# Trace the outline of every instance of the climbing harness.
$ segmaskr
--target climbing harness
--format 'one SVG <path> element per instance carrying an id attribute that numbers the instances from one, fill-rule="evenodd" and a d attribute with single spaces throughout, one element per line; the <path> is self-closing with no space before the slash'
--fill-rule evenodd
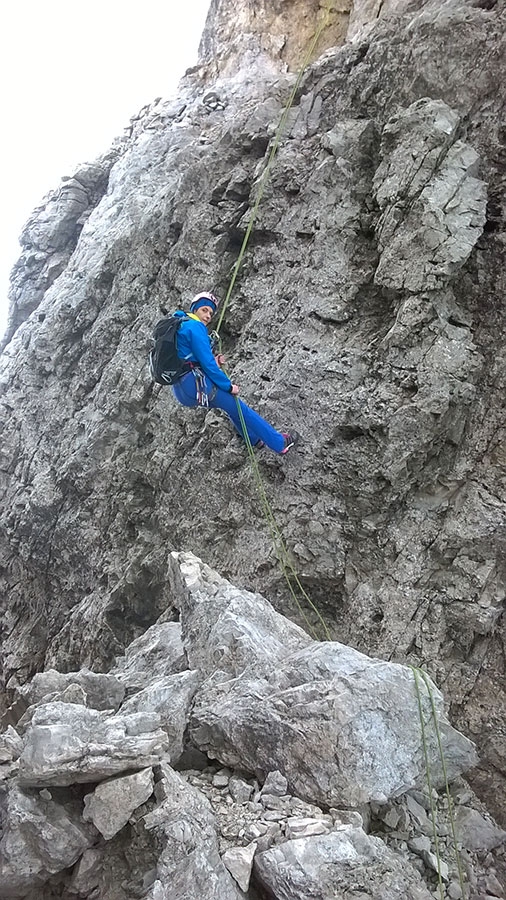
<path id="1" fill-rule="evenodd" d="M 204 408 L 209 408 L 209 402 L 210 398 L 206 388 L 206 380 L 203 372 L 198 366 L 192 366 L 192 370 L 195 380 L 197 406 Z"/>
<path id="2" fill-rule="evenodd" d="M 437 829 L 436 810 L 433 795 L 432 779 L 430 771 L 430 765 L 426 733 L 426 725 L 423 710 L 419 679 L 421 678 L 425 685 L 430 702 L 431 710 L 431 716 L 434 726 L 443 775 L 448 806 L 448 812 L 453 841 L 461 894 L 462 899 L 466 897 L 462 864 L 459 851 L 453 812 L 453 799 L 450 792 L 445 759 L 432 688 L 427 674 L 422 670 L 414 666 L 410 666 L 413 672 L 420 722 L 428 792 L 429 796 L 436 859 L 437 863 L 438 886 L 441 900 L 444 900 L 444 889 L 442 881 L 439 842 L 439 837 Z"/>

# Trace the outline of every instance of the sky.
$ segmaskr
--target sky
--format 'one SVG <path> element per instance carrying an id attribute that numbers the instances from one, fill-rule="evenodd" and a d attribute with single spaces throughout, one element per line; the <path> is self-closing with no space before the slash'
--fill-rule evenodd
<path id="1" fill-rule="evenodd" d="M 71 174 L 78 164 L 91 161 L 108 150 L 113 141 L 142 106 L 158 97 L 171 97 L 184 70 L 196 63 L 198 46 L 210 0 L 134 0 L 130 3 L 120 0 L 15 0 L 3 3 L 0 17 L 0 112 L 2 119 L 0 246 L 0 334 L 4 332 L 7 320 L 9 272 L 19 255 L 18 237 L 30 213 L 48 191 L 58 186 L 62 176 Z"/>

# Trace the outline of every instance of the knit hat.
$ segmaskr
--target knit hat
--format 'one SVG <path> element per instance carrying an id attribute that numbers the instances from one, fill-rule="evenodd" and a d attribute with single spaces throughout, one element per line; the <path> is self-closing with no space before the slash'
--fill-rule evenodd
<path id="1" fill-rule="evenodd" d="M 217 310 L 218 306 L 218 300 L 211 292 L 203 292 L 196 295 L 193 299 L 190 306 L 190 312 L 195 313 L 200 308 L 205 306 L 212 307 L 214 314 Z"/>

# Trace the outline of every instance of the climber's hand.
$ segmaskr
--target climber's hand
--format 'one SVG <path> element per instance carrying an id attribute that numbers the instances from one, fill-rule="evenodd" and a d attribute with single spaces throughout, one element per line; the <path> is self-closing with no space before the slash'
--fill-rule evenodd
<path id="1" fill-rule="evenodd" d="M 237 396 L 239 393 L 239 388 L 237 385 L 233 384 L 230 392 L 232 395 Z"/>

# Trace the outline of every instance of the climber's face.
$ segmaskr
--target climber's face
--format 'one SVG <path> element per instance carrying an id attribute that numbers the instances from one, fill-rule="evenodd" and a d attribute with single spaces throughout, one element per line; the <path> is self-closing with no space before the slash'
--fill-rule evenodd
<path id="1" fill-rule="evenodd" d="M 212 307 L 208 306 L 201 306 L 196 310 L 194 314 L 207 326 L 210 322 L 213 315 L 213 311 Z"/>

